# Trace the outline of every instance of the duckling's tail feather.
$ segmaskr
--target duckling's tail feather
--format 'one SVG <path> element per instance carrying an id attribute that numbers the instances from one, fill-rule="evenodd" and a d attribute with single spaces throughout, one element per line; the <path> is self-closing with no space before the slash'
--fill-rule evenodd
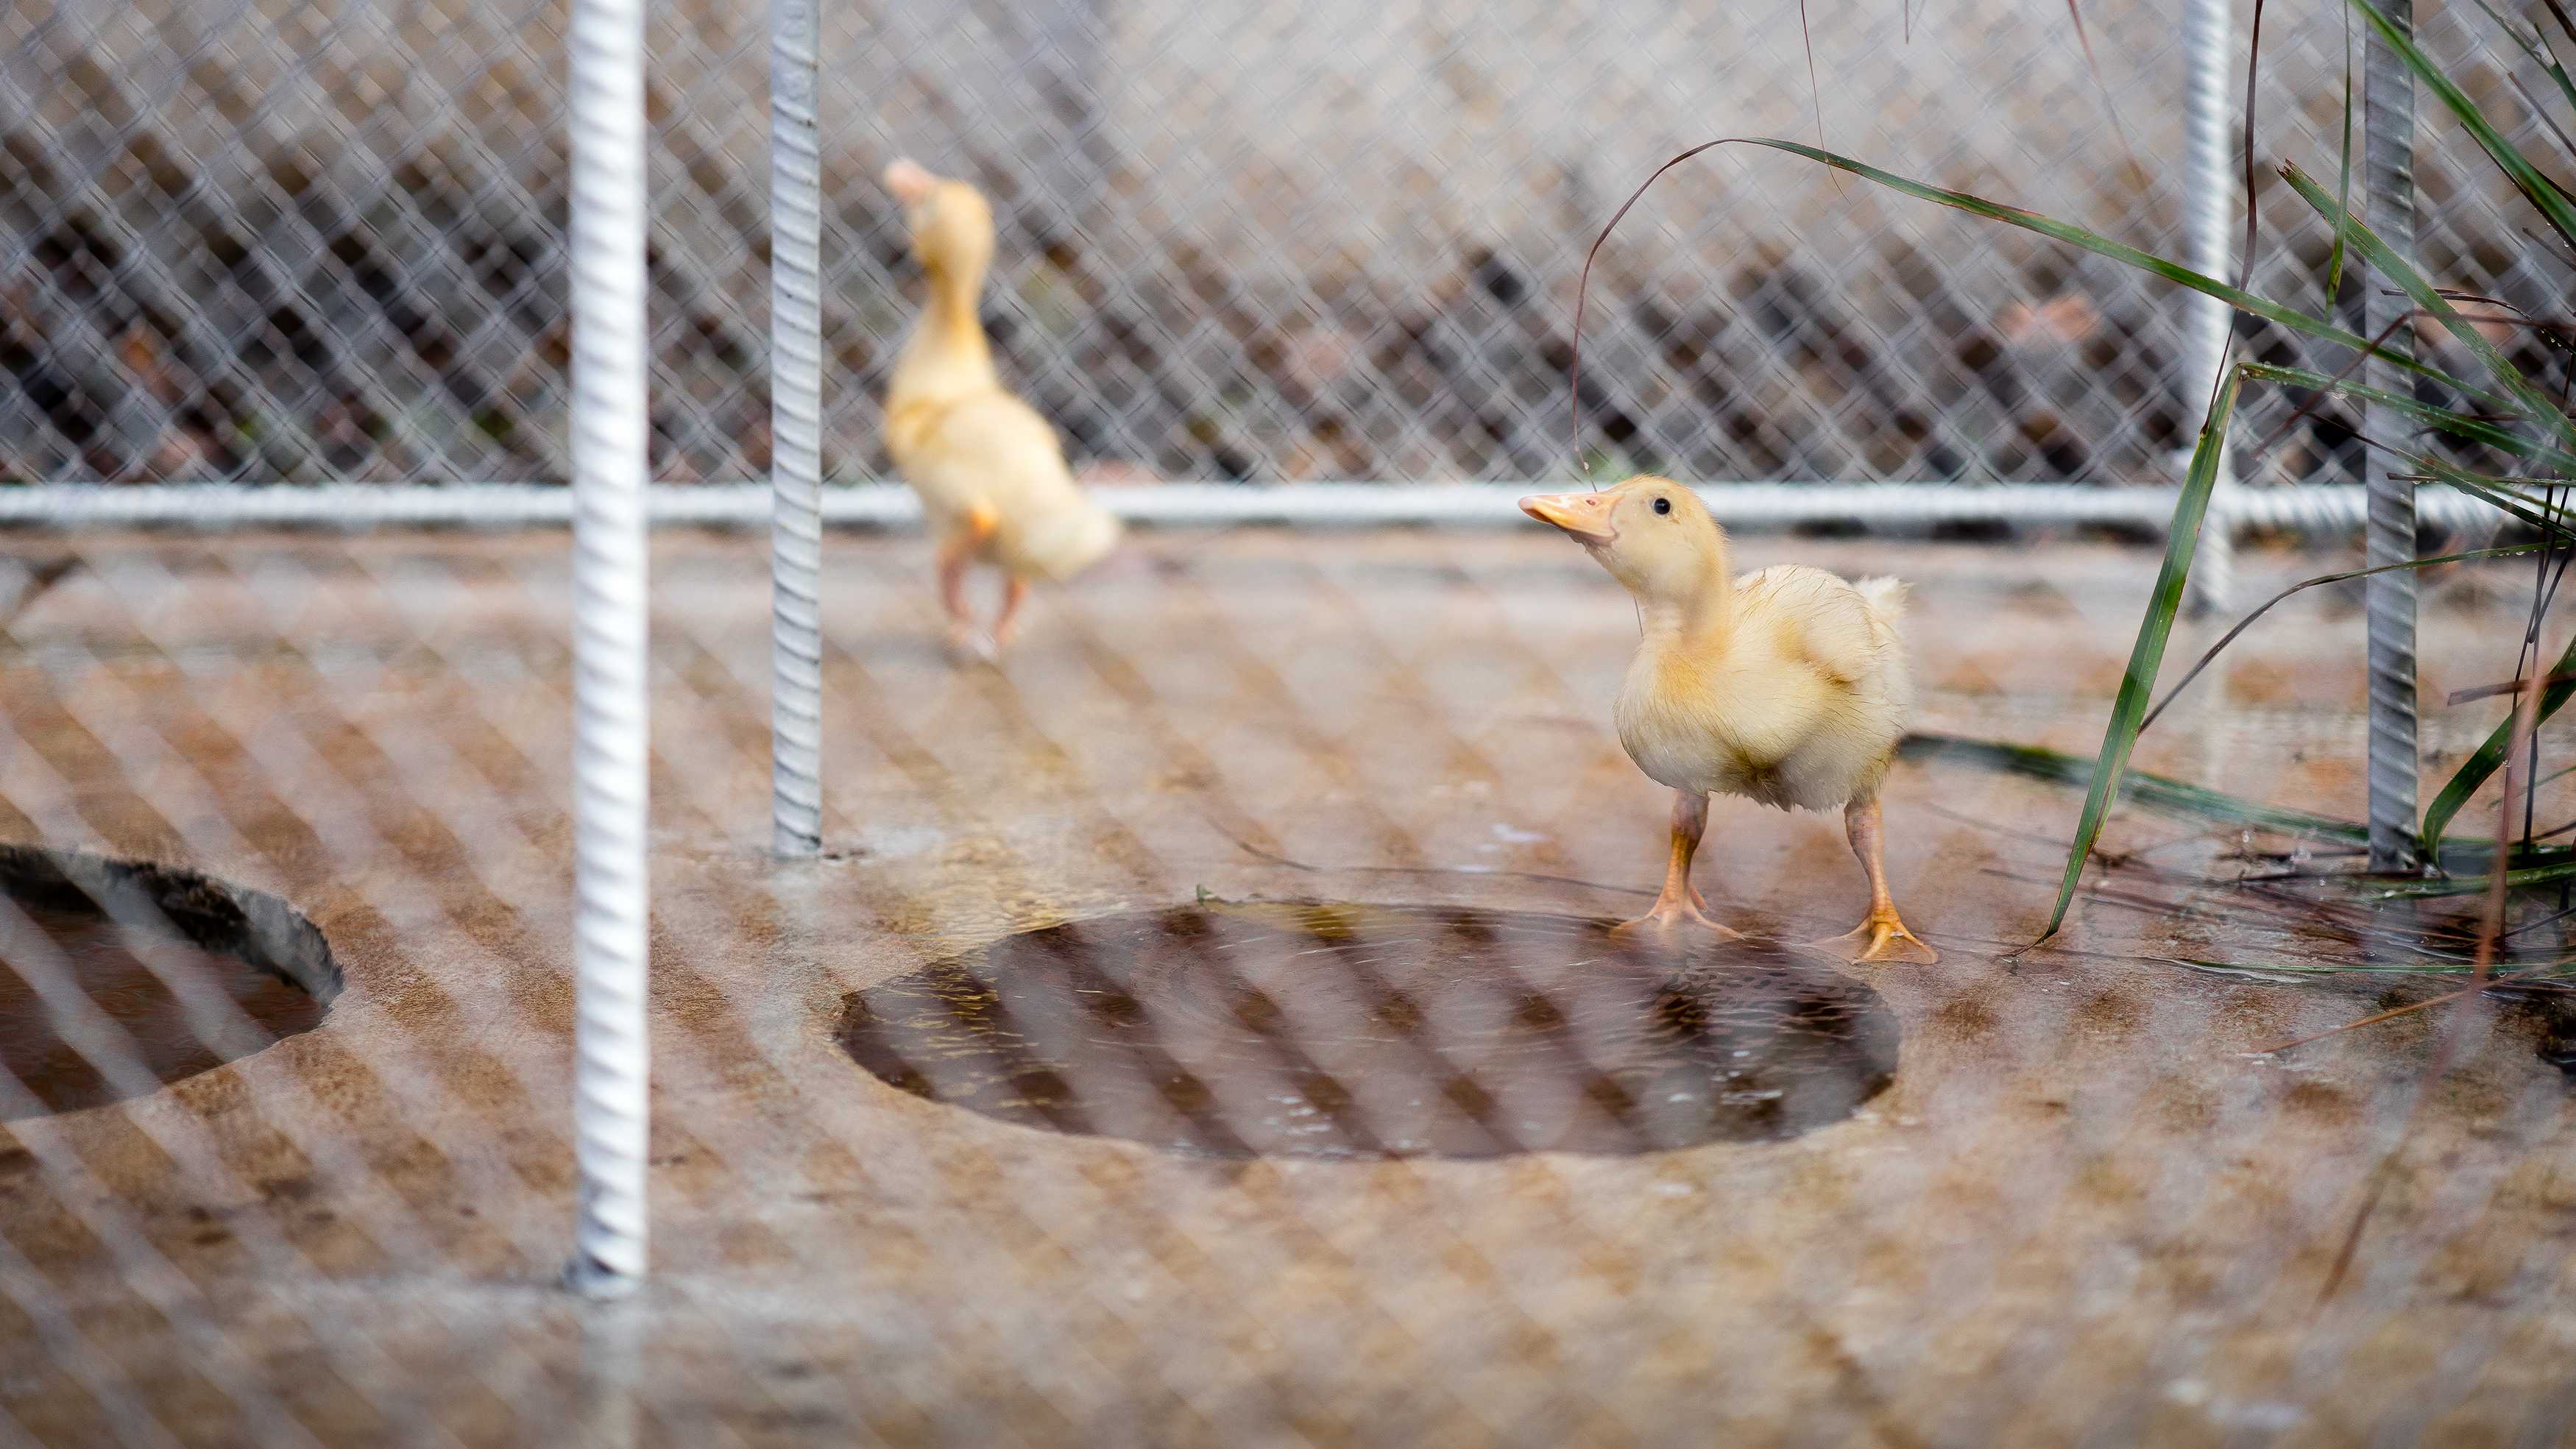
<path id="1" fill-rule="evenodd" d="M 1894 577 L 1878 577 L 1859 581 L 1853 585 L 1872 614 L 1892 628 L 1903 619 L 1910 586 L 1904 581 Z"/>
<path id="2" fill-rule="evenodd" d="M 1118 519 L 1095 501 L 1078 495 L 1051 510 L 1027 528 L 1019 550 L 1029 570 L 1060 582 L 1089 568 L 1111 550 L 1123 536 Z"/>

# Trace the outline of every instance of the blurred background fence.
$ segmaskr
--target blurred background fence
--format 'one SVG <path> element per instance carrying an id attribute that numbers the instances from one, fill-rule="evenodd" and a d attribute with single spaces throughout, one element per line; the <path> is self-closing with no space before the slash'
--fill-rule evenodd
<path id="1" fill-rule="evenodd" d="M 2183 253 L 2180 4 L 2085 3 L 2098 86 L 2064 7 L 2028 0 L 1948 4 L 1905 25 L 1889 5 L 1812 4 L 1814 91 L 1795 6 L 1469 4 L 1459 0 L 973 0 L 827 7 L 823 59 L 825 476 L 844 482 L 881 473 L 876 395 L 919 288 L 878 169 L 903 152 L 988 189 L 1004 236 L 985 311 L 1009 377 L 1035 397 L 1094 476 L 1202 480 L 1562 478 L 1580 455 L 1706 479 L 2168 482 L 2201 410 L 2179 294 L 2110 263 L 1897 198 L 1782 155 L 1717 154 L 1669 177 L 1629 220 L 1595 274 L 1587 438 L 1570 440 L 1563 395 L 1576 271 L 1599 223 L 1665 154 L 1722 133 L 1813 139 L 1900 172 L 2064 216 L 2165 254 Z M 567 476 L 563 6 L 526 0 L 152 0 L 136 5 L 16 4 L 0 22 L 0 481 L 560 481 Z M 653 16 L 655 473 L 662 481 L 750 481 L 767 470 L 766 19 L 761 7 L 677 0 Z M 2428 110 L 2419 173 L 2426 269 L 2447 283 L 2545 311 L 2557 292 L 2507 220 L 2506 194 Z M 2267 7 L 2260 150 L 2334 169 L 2347 24 L 2324 0 Z M 2536 128 L 2476 19 L 2444 6 L 2418 23 L 2489 111 Z M 2292 299 L 2316 287 L 2327 240 L 2289 196 L 2266 184 L 2257 265 Z M 2324 420 L 2240 466 L 2255 484 L 2343 475 L 2353 448 Z M 2255 356 L 2336 366 L 2261 326 Z"/>

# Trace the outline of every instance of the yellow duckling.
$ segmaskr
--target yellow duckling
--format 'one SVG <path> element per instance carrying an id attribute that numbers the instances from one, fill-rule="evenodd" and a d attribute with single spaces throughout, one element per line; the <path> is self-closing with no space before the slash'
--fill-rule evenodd
<path id="1" fill-rule="evenodd" d="M 964 182 L 938 177 L 910 159 L 897 159 L 884 171 L 884 185 L 905 207 L 911 242 L 929 281 L 929 301 L 892 370 L 884 409 L 887 451 L 920 498 L 938 549 L 939 586 L 954 646 L 988 659 L 1009 641 L 1031 578 L 1065 579 L 1098 561 L 1120 538 L 1118 520 L 1082 493 L 1066 464 L 1056 432 L 1036 411 L 1002 387 L 978 315 L 978 300 L 996 246 L 992 212 L 984 196 Z M 1001 609 L 989 637 L 977 629 L 965 595 L 965 570 L 975 560 L 999 566 L 1008 578 Z"/>
<path id="2" fill-rule="evenodd" d="M 1738 580 L 1731 575 L 1727 538 L 1693 490 L 1645 475 L 1608 491 L 1537 496 L 1521 499 L 1523 511 L 1574 536 L 1637 599 L 1645 630 L 1613 709 L 1624 749 L 1647 776 L 1676 790 L 1668 874 L 1654 908 L 1622 931 L 1695 925 L 1734 939 L 1739 934 L 1713 921 L 1688 875 L 1713 792 L 1738 795 L 1780 808 L 1843 809 L 1849 841 L 1868 878 L 1872 900 L 1867 920 L 1845 936 L 1818 943 L 1857 961 L 1937 961 L 1937 954 L 1903 925 L 1885 883 L 1878 791 L 1905 727 L 1913 696 L 1900 627 L 1906 586 L 1891 577 L 1852 583 L 1815 568 L 1779 564 Z"/>

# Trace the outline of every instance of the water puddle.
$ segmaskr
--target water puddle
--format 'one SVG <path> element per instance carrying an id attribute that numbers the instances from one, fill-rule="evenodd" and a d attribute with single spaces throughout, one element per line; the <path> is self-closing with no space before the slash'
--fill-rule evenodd
<path id="1" fill-rule="evenodd" d="M 0 1121 L 121 1101 L 243 1057 L 319 1024 L 341 984 L 320 932 L 279 899 L 184 872 L 28 847 L 0 846 L 0 1057 Z"/>
<path id="2" fill-rule="evenodd" d="M 1214 904 L 1098 918 L 1016 935 L 847 998 L 837 1039 L 864 1069 L 900 1090 L 1017 1124 L 1214 1156 L 1485 1158 L 1537 1150 L 1624 1155 L 1710 1143 L 1783 1140 L 1845 1118 L 1892 1080 L 1900 1027 L 1873 989 L 1819 960 L 1749 943 L 1702 942 L 1689 951 L 1625 946 L 1608 938 L 1608 922 L 1530 913 L 1341 904 Z"/>

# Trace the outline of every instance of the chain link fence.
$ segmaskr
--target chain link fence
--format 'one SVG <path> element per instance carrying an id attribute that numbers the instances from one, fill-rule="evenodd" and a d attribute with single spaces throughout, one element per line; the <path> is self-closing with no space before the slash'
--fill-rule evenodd
<path id="1" fill-rule="evenodd" d="M 1749 533 L 1738 558 L 1908 579 L 1919 715 L 1886 790 L 1894 890 L 1940 965 L 1849 969 L 1780 948 L 1849 927 L 1866 897 L 1839 822 L 1720 804 L 1696 879 L 1756 943 L 1725 954 L 1641 953 L 1604 934 L 1654 893 L 1670 799 L 1631 765 L 1607 720 L 1638 627 L 1628 599 L 1567 541 L 1533 531 L 1149 529 L 1074 586 L 1038 592 L 1025 636 L 992 668 L 951 658 L 915 537 L 834 532 L 810 572 L 816 853 L 772 849 L 773 586 L 757 539 L 668 527 L 633 603 L 649 737 L 651 1271 L 631 1299 L 588 1304 L 556 1286 L 576 1215 L 576 798 L 564 747 L 585 712 L 568 624 L 601 622 L 558 532 L 405 529 L 358 532 L 0 530 L 0 1444 L 1488 1444 L 2562 1443 L 2568 1433 L 2576 1015 L 2558 978 L 2442 1004 L 2478 937 L 2461 915 L 2323 905 L 2277 879 L 2315 840 L 2124 810 L 2061 938 L 2035 948 L 2079 800 L 2062 782 L 1971 767 L 1984 740 L 2089 752 L 2156 560 L 2083 539 L 2016 551 Z M 904 152 L 988 189 L 1004 234 L 986 314 L 1005 365 L 1104 481 L 1489 480 L 1560 477 L 1584 455 L 1733 481 L 2162 482 L 2198 411 L 2181 308 L 2134 276 L 1775 158 L 1714 157 L 1641 205 L 1595 275 L 1587 438 L 1563 422 L 1574 274 L 1601 218 L 1671 150 L 1725 131 L 1792 135 L 2178 251 L 2180 61 L 2172 16 L 2086 4 L 2102 85 L 2051 5 L 1813 9 L 1815 87 L 1797 17 L 1719 7 L 987 0 L 825 15 L 826 472 L 879 475 L 877 389 L 920 290 L 876 172 Z M 562 6 L 164 2 L 0 13 L 0 475 L 11 481 L 559 482 L 569 474 Z M 764 17 L 685 0 L 652 14 L 654 471 L 671 483 L 754 482 L 767 466 Z M 2137 751 L 2138 768 L 2324 812 L 2360 809 L 2359 618 L 2324 589 L 2283 603 Z M 2540 307 L 2560 289 L 2427 117 L 2424 259 L 2439 275 Z M 2540 584 L 2518 558 L 2427 575 L 2425 697 L 2501 678 Z M 2342 25 L 2312 4 L 2267 10 L 2266 144 L 2332 161 Z M 2337 475 L 2350 442 L 2325 419 L 2246 465 L 2254 482 Z M 2323 242 L 2263 188 L 2262 275 L 2314 276 Z M 2517 922 L 2505 970 L 2564 957 L 2564 912 Z M 2428 769 L 2473 750 L 2493 716 L 2427 714 Z M 2330 977 L 2397 934 L 2431 975 Z M 2246 583 L 2266 593 L 2313 569 L 2257 553 Z"/>
<path id="2" fill-rule="evenodd" d="M 1061 427 L 1081 468 L 1125 479 L 1423 481 L 1560 477 L 1586 456 L 1715 480 L 2167 481 L 2200 413 L 2177 294 L 2112 264 L 1906 201 L 1786 157 L 1719 154 L 1667 179 L 1611 244 L 1595 277 L 1587 437 L 1571 439 L 1562 398 L 1577 268 L 1598 224 L 1664 155 L 1720 133 L 1797 137 L 2178 255 L 2182 172 L 2179 17 L 2153 5 L 2084 6 L 2099 86 L 2065 15 L 2018 0 L 1986 0 L 1917 17 L 1814 9 L 1813 89 L 1797 7 L 1584 6 L 1043 0 L 1028 4 L 850 6 L 824 18 L 825 475 L 882 475 L 876 398 L 920 288 L 877 171 L 900 152 L 978 182 L 997 202 L 1003 243 L 984 309 L 1008 375 Z M 16 6 L 0 19 L 0 480 L 559 481 L 566 477 L 562 13 L 518 0 L 180 4 Z M 753 481 L 767 469 L 766 41 L 758 12 L 681 0 L 653 15 L 655 472 L 664 481 Z M 2426 265 L 2447 283 L 2543 308 L 2560 284 L 2504 219 L 2501 184 L 2429 114 L 2421 170 Z M 2333 170 L 2345 26 L 2329 5 L 2270 6 L 2259 122 L 2264 150 Z M 2260 278 L 2294 297 L 2318 288 L 2326 243 L 2293 198 L 2261 174 Z M 2526 133 L 2540 122 L 2506 90 L 2480 21 L 2444 10 L 2425 17 L 2426 39 Z M 2251 482 L 2332 478 L 2352 467 L 2349 438 L 2329 419 L 2244 465 Z M 2264 334 L 2258 354 L 2316 362 L 2296 340 Z"/>

